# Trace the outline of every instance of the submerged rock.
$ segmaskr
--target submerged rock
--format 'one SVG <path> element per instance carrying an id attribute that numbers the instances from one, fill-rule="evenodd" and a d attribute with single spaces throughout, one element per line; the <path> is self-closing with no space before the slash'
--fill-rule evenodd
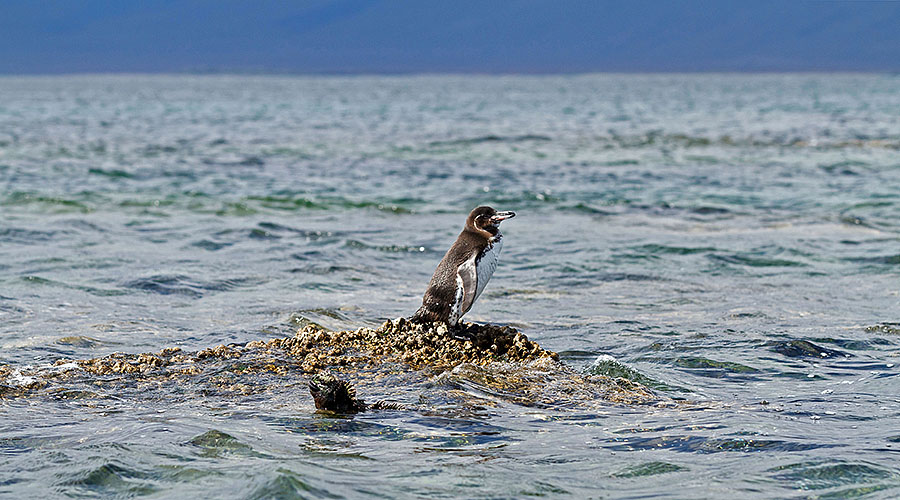
<path id="1" fill-rule="evenodd" d="M 865 331 L 870 333 L 899 334 L 900 334 L 900 323 L 892 323 L 887 322 L 879 324 L 865 327 Z"/>
<path id="2" fill-rule="evenodd" d="M 828 358 L 840 356 L 849 357 L 850 354 L 839 350 L 831 349 L 818 345 L 806 340 L 793 340 L 789 341 L 774 342 L 772 349 L 776 352 L 785 356 L 793 358 L 801 358 L 805 357 L 814 358 Z"/>
<path id="3" fill-rule="evenodd" d="M 493 363 L 486 366 L 464 363 L 439 375 L 436 379 L 440 382 L 453 382 L 460 385 L 471 385 L 487 396 L 508 400 L 527 406 L 552 407 L 580 407 L 591 406 L 598 401 L 628 404 L 643 404 L 657 399 L 649 389 L 642 385 L 624 378 L 614 378 L 602 375 L 582 374 L 552 358 L 544 357 L 524 363 Z"/>

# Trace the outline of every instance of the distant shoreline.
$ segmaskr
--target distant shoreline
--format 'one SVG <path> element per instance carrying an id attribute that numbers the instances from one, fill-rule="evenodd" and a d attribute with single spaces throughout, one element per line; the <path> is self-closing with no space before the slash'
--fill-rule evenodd
<path id="1" fill-rule="evenodd" d="M 863 75 L 900 77 L 900 69 L 894 70 L 755 70 L 742 71 L 730 70 L 674 71 L 601 71 L 567 72 L 420 72 L 413 71 L 379 72 L 311 72 L 269 71 L 238 71 L 234 70 L 212 71 L 170 71 L 148 72 L 110 71 L 86 72 L 33 72 L 11 73 L 0 72 L 0 78 L 35 77 L 91 77 L 100 76 L 123 77 L 171 77 L 180 76 L 203 77 L 322 77 L 498 77 L 577 77 L 600 76 L 643 76 L 740 75 L 755 76 L 778 75 Z"/>

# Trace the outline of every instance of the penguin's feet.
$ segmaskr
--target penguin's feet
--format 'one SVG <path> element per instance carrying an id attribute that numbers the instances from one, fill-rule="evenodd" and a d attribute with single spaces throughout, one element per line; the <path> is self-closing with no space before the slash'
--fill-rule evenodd
<path id="1" fill-rule="evenodd" d="M 469 341 L 473 343 L 476 343 L 477 338 L 475 334 L 471 333 L 465 328 L 458 324 L 450 329 L 449 332 L 454 339 L 462 341 Z"/>

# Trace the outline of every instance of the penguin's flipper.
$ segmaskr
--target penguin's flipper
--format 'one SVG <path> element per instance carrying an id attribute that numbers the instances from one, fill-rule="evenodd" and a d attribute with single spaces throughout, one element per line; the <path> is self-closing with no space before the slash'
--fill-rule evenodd
<path id="1" fill-rule="evenodd" d="M 477 294 L 477 274 L 474 257 L 464 262 L 458 269 L 458 274 L 463 286 L 463 297 L 460 309 L 460 317 L 468 312 L 473 304 Z"/>

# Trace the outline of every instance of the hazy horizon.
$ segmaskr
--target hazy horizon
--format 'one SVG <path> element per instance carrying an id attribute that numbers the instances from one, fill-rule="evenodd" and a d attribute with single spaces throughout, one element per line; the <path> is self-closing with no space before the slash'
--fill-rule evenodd
<path id="1" fill-rule="evenodd" d="M 162 72 L 124 72 L 110 71 L 7 73 L 0 73 L 0 78 L 85 77 L 101 76 L 120 77 L 165 77 L 169 76 L 208 77 L 220 76 L 225 77 L 336 77 L 360 78 L 373 77 L 451 77 L 455 76 L 466 77 L 563 77 L 568 76 L 575 77 L 597 75 L 671 76 L 686 75 L 747 75 L 751 76 L 780 75 L 871 75 L 900 76 L 900 70 L 838 70 L 834 71 L 822 70 L 784 70 L 778 71 L 746 70 L 723 71 L 709 70 L 687 71 L 601 71 L 567 72 L 444 72 L 437 71 L 375 72 L 315 72 L 267 70 L 254 71 L 224 70 L 220 71 L 208 70 L 186 70 Z"/>

